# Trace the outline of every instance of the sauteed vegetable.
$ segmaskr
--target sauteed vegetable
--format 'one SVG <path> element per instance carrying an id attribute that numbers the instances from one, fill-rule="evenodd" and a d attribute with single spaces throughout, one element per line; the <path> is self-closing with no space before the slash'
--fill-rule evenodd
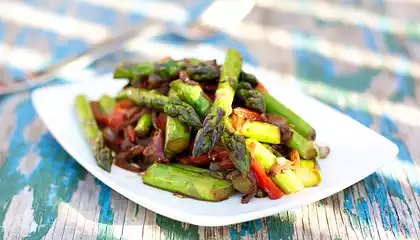
<path id="1" fill-rule="evenodd" d="M 327 146 L 319 147 L 316 143 L 316 130 L 298 115 L 270 95 L 255 76 L 242 70 L 242 58 L 235 49 L 228 49 L 224 63 L 220 66 L 215 60 L 207 61 L 190 58 L 179 60 L 174 60 L 168 57 L 156 62 L 131 63 L 123 62 L 114 71 L 114 79 L 128 79 L 129 83 L 114 97 L 104 95 L 98 100 L 89 100 L 83 95 L 76 96 L 75 107 L 85 134 L 91 145 L 92 151 L 99 166 L 110 173 L 113 164 L 130 171 L 140 173 L 145 184 L 184 196 L 207 201 L 223 201 L 236 192 L 243 193 L 242 203 L 248 203 L 253 197 L 277 199 L 287 194 L 295 193 L 306 187 L 313 187 L 319 184 L 322 178 L 318 162 L 318 158 L 326 158 L 330 150 Z"/>

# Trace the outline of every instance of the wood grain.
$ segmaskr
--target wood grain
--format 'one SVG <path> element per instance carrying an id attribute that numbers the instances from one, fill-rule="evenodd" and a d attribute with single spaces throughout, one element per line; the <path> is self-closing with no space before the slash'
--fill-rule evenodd
<path id="1" fill-rule="evenodd" d="M 156 214 L 136 204 L 115 192 L 88 173 L 65 152 L 48 132 L 36 114 L 28 92 L 0 98 L 0 239 L 209 239 L 213 240 L 242 239 L 420 239 L 420 149 L 418 145 L 420 137 L 420 111 L 419 106 L 420 46 L 418 24 L 420 17 L 414 10 L 419 5 L 414 1 L 307 1 L 290 1 L 260 0 L 253 11 L 240 26 L 220 34 L 220 39 L 210 40 L 209 44 L 231 45 L 240 49 L 242 53 L 255 59 L 258 64 L 275 72 L 283 81 L 298 81 L 307 93 L 323 101 L 383 135 L 398 145 L 400 152 L 397 159 L 365 179 L 341 192 L 315 203 L 262 219 L 218 228 L 200 227 L 179 222 Z M 70 36 L 64 31 L 54 31 L 54 27 L 35 28 L 42 25 L 23 21 L 16 22 L 8 15 L 8 19 L 0 17 L 0 42 L 7 47 L 5 54 L 12 56 L 20 46 L 51 57 L 52 62 L 85 49 L 100 37 L 81 36 L 79 30 Z M 88 22 L 100 32 L 120 31 L 148 18 L 137 11 L 130 12 L 122 3 L 110 2 L 103 5 L 87 0 L 75 2 L 61 1 L 32 1 L 18 2 L 31 12 L 40 12 Z M 25 69 L 12 70 L 7 62 L 0 62 L 1 82 L 9 82 Z M 102 72 L 115 62 L 104 61 L 89 67 L 93 71 Z M 14 5 L 15 1 L 2 1 L 8 4 Z M 347 16 L 361 16 L 351 19 Z M 38 62 L 39 67 L 46 62 Z M 167 42 L 176 41 L 169 38 Z"/>

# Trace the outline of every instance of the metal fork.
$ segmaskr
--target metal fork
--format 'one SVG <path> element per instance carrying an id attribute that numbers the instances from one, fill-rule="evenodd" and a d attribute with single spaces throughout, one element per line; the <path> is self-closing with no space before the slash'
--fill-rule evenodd
<path id="1" fill-rule="evenodd" d="M 209 38 L 218 31 L 234 26 L 243 20 L 249 13 L 255 5 L 255 0 L 236 0 L 232 1 L 226 0 L 215 0 L 212 4 L 203 11 L 198 17 L 191 19 L 186 25 L 165 23 L 161 23 L 163 31 L 169 33 L 176 35 L 190 41 L 203 41 Z M 88 50 L 76 56 L 67 58 L 60 62 L 28 75 L 21 79 L 15 79 L 14 83 L 9 84 L 4 88 L 0 90 L 0 96 L 28 90 L 48 83 L 53 80 L 55 75 L 61 71 L 66 70 L 85 68 L 94 61 L 121 48 L 121 45 L 139 34 L 146 25 L 155 22 L 154 20 L 144 22 L 132 28 L 120 35 L 106 40 L 93 46 Z M 230 12 L 229 9 L 236 9 Z"/>

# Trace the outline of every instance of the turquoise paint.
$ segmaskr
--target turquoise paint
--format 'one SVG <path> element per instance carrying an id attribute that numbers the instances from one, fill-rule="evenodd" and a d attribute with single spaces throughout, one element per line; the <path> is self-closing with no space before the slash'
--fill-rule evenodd
<path id="1" fill-rule="evenodd" d="M 351 226 L 356 229 L 361 229 L 359 220 L 360 216 L 358 215 L 354 206 L 351 194 L 349 188 L 348 188 L 344 190 L 344 204 L 343 202 L 344 207 L 344 211 L 345 213 L 349 218 Z"/>
<path id="2" fill-rule="evenodd" d="M 115 9 L 103 7 L 98 5 L 90 4 L 89 2 L 85 1 L 83 2 L 72 2 L 73 6 L 77 9 L 75 17 L 107 27 L 112 28 L 114 26 L 117 19 L 117 12 Z"/>
<path id="3" fill-rule="evenodd" d="M 379 53 L 379 48 L 377 45 L 376 39 L 375 38 L 371 30 L 365 26 L 361 26 L 360 29 L 362 31 L 365 43 L 368 48 L 375 53 Z"/>
<path id="4" fill-rule="evenodd" d="M 22 102 L 16 106 L 16 127 L 10 137 L 9 149 L 4 163 L 0 168 L 0 237 L 6 237 L 4 231 L 3 225 L 4 219 L 13 197 L 21 191 L 25 184 L 26 177 L 19 172 L 17 168 L 23 156 L 26 155 L 30 148 L 31 143 L 27 142 L 24 137 L 24 130 L 27 125 L 33 121 L 35 115 L 33 111 L 31 111 L 31 103 L 29 99 Z M 4 104 L 7 101 L 3 101 Z"/>
<path id="5" fill-rule="evenodd" d="M 296 215 L 293 211 L 289 211 L 287 212 L 279 213 L 279 214 L 271 216 L 266 218 L 266 224 L 268 229 L 269 235 L 269 239 L 272 240 L 278 240 L 293 239 L 294 233 L 294 223 L 296 219 Z"/>
<path id="6" fill-rule="evenodd" d="M 398 159 L 408 166 L 416 166 L 406 146 L 403 141 L 394 135 L 399 131 L 398 130 L 394 122 L 387 116 L 383 116 L 381 119 L 381 134 L 386 137 L 390 140 L 394 142 L 399 148 Z M 408 214 L 412 214 L 410 206 L 406 200 L 400 183 L 396 177 L 392 175 L 387 175 L 384 177 L 387 184 L 387 188 L 390 195 L 399 198 L 407 206 Z M 420 193 L 420 179 L 415 169 L 410 167 L 405 167 L 404 170 L 406 173 L 411 187 L 418 196 Z"/>
<path id="7" fill-rule="evenodd" d="M 22 69 L 16 68 L 12 66 L 5 66 L 4 68 L 9 76 L 13 79 L 23 79 L 25 75 L 25 73 Z M 40 65 L 41 67 L 41 64 Z"/>
<path id="8" fill-rule="evenodd" d="M 397 237 L 399 234 L 399 230 L 398 232 L 399 227 L 398 225 L 396 213 L 394 212 L 392 204 L 389 200 L 387 195 L 386 186 L 382 178 L 377 172 L 362 180 L 365 184 L 367 193 L 371 203 L 377 202 L 380 213 L 382 225 L 384 226 L 385 230 L 391 230 Z"/>
<path id="9" fill-rule="evenodd" d="M 65 41 L 59 41 L 59 37 L 57 33 L 50 31 L 36 28 L 24 27 L 18 34 L 16 39 L 14 43 L 16 46 L 20 46 L 25 47 L 33 36 L 36 36 L 47 41 L 47 43 L 50 49 L 54 49 L 50 61 L 43 64 L 55 63 L 64 58 L 70 56 L 74 56 L 88 49 L 88 43 L 82 40 L 78 39 L 70 38 L 66 38 Z"/>
<path id="10" fill-rule="evenodd" d="M 406 96 L 415 97 L 415 79 L 411 76 L 406 74 L 408 66 L 408 62 L 410 58 L 409 52 L 404 44 L 404 40 L 400 39 L 396 36 L 392 34 L 388 33 L 383 33 L 384 42 L 387 49 L 391 54 L 399 56 L 404 60 L 398 63 L 398 71 L 396 75 L 396 80 L 398 84 L 398 89 L 391 98 L 392 100 L 397 101 L 402 101 Z"/>
<path id="11" fill-rule="evenodd" d="M 95 183 L 100 186 L 100 192 L 99 196 L 98 203 L 101 209 L 100 211 L 99 218 L 98 222 L 100 223 L 99 228 L 99 233 L 97 239 L 106 239 L 108 235 L 109 236 L 112 236 L 113 230 L 113 219 L 114 215 L 112 206 L 111 205 L 111 199 L 112 189 L 97 179 L 95 179 Z"/>
<path id="12" fill-rule="evenodd" d="M 198 228 L 197 226 L 189 224 L 187 228 L 185 230 L 182 226 L 181 222 L 156 214 L 156 223 L 159 227 L 160 225 L 161 230 L 164 234 L 166 240 L 181 240 L 186 239 L 190 240 L 199 239 Z"/>
<path id="13" fill-rule="evenodd" d="M 374 77 L 380 73 L 380 69 L 375 69 L 364 67 L 359 68 L 354 72 L 342 74 L 336 73 L 335 66 L 331 60 L 320 55 L 306 50 L 295 50 L 295 55 L 297 67 L 297 71 L 296 73 L 300 81 L 317 82 L 325 83 L 334 88 L 350 91 L 364 92 L 370 87 Z"/>
<path id="14" fill-rule="evenodd" d="M 32 204 L 34 221 L 37 225 L 36 229 L 29 234 L 25 239 L 41 239 L 49 231 L 58 215 L 58 207 L 60 203 L 70 201 L 72 196 L 77 189 L 79 181 L 85 178 L 86 172 L 75 160 L 71 158 L 48 132 L 41 136 L 40 141 L 36 144 L 35 148 L 41 159 L 39 164 L 35 170 L 31 173 L 28 180 L 28 184 L 32 190 L 34 198 Z"/>
<path id="15" fill-rule="evenodd" d="M 369 204 L 367 200 L 363 198 L 359 199 L 357 199 L 357 212 L 359 215 L 360 224 L 361 228 L 362 235 L 364 239 L 373 238 L 370 232 L 370 228 L 372 231 L 376 231 L 374 225 L 371 220 L 371 217 L 369 211 Z"/>
<path id="16" fill-rule="evenodd" d="M 79 173 L 85 171 L 75 161 L 71 159 L 49 134 L 44 134 L 40 139 L 39 143 L 35 145 L 25 140 L 24 135 L 24 129 L 34 120 L 36 115 L 30 100 L 29 99 L 24 101 L 16 107 L 16 118 L 17 116 L 16 128 L 11 135 L 9 151 L 5 162 L 0 169 L 0 204 L 1 208 L 0 215 L 0 222 L 3 223 L 5 215 L 10 204 L 11 199 L 27 185 L 33 192 L 33 200 L 32 204 L 34 221 L 37 225 L 36 229 L 27 236 L 21 236 L 21 238 L 30 239 L 41 239 L 48 232 L 57 216 L 58 204 L 63 201 L 68 202 L 77 187 L 78 180 L 85 175 Z M 22 157 L 26 155 L 31 148 L 38 153 L 41 159 L 39 164 L 35 170 L 27 177 L 21 174 L 17 169 Z M 3 236 L 3 226 L 0 229 L 0 236 Z"/>
<path id="17" fill-rule="evenodd" d="M 139 206 L 137 203 L 135 213 L 135 217 L 137 217 L 139 212 Z"/>
<path id="18" fill-rule="evenodd" d="M 397 237 L 399 233 L 398 228 L 399 230 L 396 213 L 394 212 L 392 204 L 388 198 L 387 193 L 387 188 L 382 177 L 378 173 L 374 173 L 362 181 L 365 183 L 367 194 L 371 203 L 377 202 L 379 206 L 382 224 L 386 230 L 391 230 Z M 364 111 L 358 110 L 351 110 L 347 109 L 343 110 L 337 107 L 336 109 L 340 110 L 354 119 L 366 126 L 369 127 L 373 124 L 373 120 L 372 116 L 368 113 Z"/>
<path id="19" fill-rule="evenodd" d="M 240 234 L 238 233 L 238 229 L 232 225 L 231 228 L 230 234 L 231 240 L 235 240 L 240 239 Z"/>
<path id="20" fill-rule="evenodd" d="M 407 147 L 401 139 L 396 136 L 396 134 L 398 131 L 396 124 L 387 116 L 383 116 L 381 119 L 381 134 L 385 137 L 392 141 L 393 143 L 397 145 L 399 149 L 398 156 L 398 160 L 403 162 L 406 165 L 415 166 L 414 161 Z M 418 174 L 414 168 L 404 168 L 411 186 L 417 195 L 420 197 L 420 178 Z M 402 192 L 398 189 L 392 192 L 397 196 L 404 196 L 400 194 Z"/>
<path id="21" fill-rule="evenodd" d="M 261 220 L 259 218 L 258 220 L 245 222 L 238 224 L 238 226 L 237 228 L 232 225 L 230 235 L 232 240 L 233 239 L 240 239 L 243 237 L 247 236 L 254 237 L 256 233 L 261 230 L 262 226 Z"/>

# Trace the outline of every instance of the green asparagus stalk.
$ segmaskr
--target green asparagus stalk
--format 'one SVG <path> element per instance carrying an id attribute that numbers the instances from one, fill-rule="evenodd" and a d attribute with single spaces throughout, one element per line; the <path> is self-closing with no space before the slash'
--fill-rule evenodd
<path id="1" fill-rule="evenodd" d="M 232 104 L 238 82 L 239 75 L 241 71 L 242 63 L 242 59 L 239 53 L 233 49 L 228 49 L 217 89 L 215 95 L 215 100 L 211 108 L 209 113 L 205 119 L 203 124 L 203 128 L 198 131 L 195 139 L 193 151 L 193 156 L 198 156 L 210 151 L 219 139 L 222 133 L 225 129 L 225 118 L 231 114 L 232 110 Z"/>
<path id="2" fill-rule="evenodd" d="M 184 70 L 190 77 L 196 81 L 216 81 L 220 74 L 220 71 L 215 62 L 216 61 L 201 61 L 196 59 L 190 58 L 191 59 L 176 60 L 170 60 L 163 62 L 146 62 L 135 64 L 127 62 L 123 62 L 118 65 L 114 72 L 114 78 L 118 79 L 122 78 L 132 80 L 139 80 L 143 78 L 152 74 L 157 74 L 165 79 L 173 79 L 179 76 L 180 71 Z"/>
<path id="3" fill-rule="evenodd" d="M 84 134 L 86 139 L 90 142 L 92 151 L 98 165 L 102 168 L 108 172 L 110 172 L 113 159 L 111 150 L 106 146 L 101 132 L 97 124 L 95 119 L 89 102 L 86 96 L 82 95 L 78 95 L 75 99 L 75 106 L 77 114 L 81 122 Z"/>
<path id="4" fill-rule="evenodd" d="M 301 181 L 305 187 L 311 187 L 316 186 L 320 184 L 322 180 L 322 176 L 320 170 L 320 169 L 316 161 L 317 160 L 301 160 L 300 162 L 300 166 L 294 171 L 297 176 Z"/>
<path id="5" fill-rule="evenodd" d="M 141 107 L 146 107 L 153 108 L 159 111 L 165 112 L 169 116 L 176 118 L 190 126 L 197 127 L 201 127 L 202 125 L 199 117 L 193 108 L 188 104 L 178 99 L 170 98 L 161 94 L 154 90 L 149 90 L 129 87 L 119 92 L 116 98 L 117 100 L 124 99 L 129 99 L 137 105 Z"/>
<path id="6" fill-rule="evenodd" d="M 221 172 L 209 170 L 209 169 L 200 168 L 189 165 L 186 165 L 178 163 L 174 163 L 170 165 L 172 166 L 186 170 L 198 173 L 203 175 L 212 177 L 220 179 L 224 179 L 223 175 Z"/>
<path id="7" fill-rule="evenodd" d="M 248 148 L 257 161 L 260 162 L 268 173 L 272 167 L 277 163 L 282 164 L 288 160 L 282 157 L 278 158 L 255 139 L 247 139 L 246 141 Z M 275 184 L 281 188 L 285 192 L 288 194 L 297 192 L 303 188 L 303 185 L 299 179 L 293 171 L 289 168 L 284 171 L 277 174 L 271 177 Z"/>
<path id="8" fill-rule="evenodd" d="M 247 176 L 250 170 L 251 162 L 251 157 L 246 145 L 245 139 L 241 136 L 236 133 L 229 134 L 229 133 L 223 131 L 221 139 L 223 144 L 229 152 L 229 157 L 235 167 L 243 176 Z"/>
<path id="9" fill-rule="evenodd" d="M 281 132 L 279 127 L 272 124 L 255 121 L 250 121 L 245 123 L 239 131 L 242 135 L 262 142 L 274 144 L 279 144 L 281 141 Z M 290 147 L 297 150 L 299 154 L 302 158 L 309 159 L 315 159 L 317 156 L 317 150 L 315 144 L 311 141 L 303 137 L 299 133 L 292 129 L 289 130 L 293 132 L 292 133 L 291 137 L 285 144 Z"/>
<path id="10" fill-rule="evenodd" d="M 189 146 L 190 134 L 191 128 L 178 119 L 168 116 L 166 121 L 165 136 L 164 152 L 166 157 L 170 159 L 177 154 L 182 152 L 188 148 Z"/>
<path id="11" fill-rule="evenodd" d="M 154 163 L 145 173 L 142 177 L 143 183 L 172 192 L 177 193 L 201 200 L 218 202 L 216 201 L 223 201 L 233 194 L 235 190 L 233 189 L 232 184 L 228 181 L 215 178 L 177 167 L 160 163 Z"/>
<path id="12" fill-rule="evenodd" d="M 113 111 L 116 104 L 116 103 L 115 99 L 106 94 L 104 95 L 102 95 L 99 100 L 99 104 L 102 111 L 107 114 L 111 114 Z"/>
<path id="13" fill-rule="evenodd" d="M 148 134 L 150 131 L 152 127 L 152 116 L 151 111 L 143 114 L 138 121 L 135 127 L 135 131 L 137 136 L 142 137 Z"/>
<path id="14" fill-rule="evenodd" d="M 253 89 L 251 84 L 247 82 L 240 82 L 238 86 L 238 89 L 235 96 L 243 103 L 245 107 L 251 110 L 263 113 L 266 111 L 266 106 L 263 95 L 257 90 Z"/>
<path id="15" fill-rule="evenodd" d="M 191 128 L 178 119 L 173 117 L 167 116 L 165 132 L 165 139 L 164 152 L 166 156 L 170 159 L 175 155 L 182 152 L 188 148 L 190 138 Z M 168 97 L 177 99 L 176 92 L 171 88 L 168 93 Z"/>
<path id="16" fill-rule="evenodd" d="M 269 94 L 262 91 L 260 91 L 262 94 L 264 98 L 266 105 L 266 109 L 268 113 L 273 113 L 278 114 L 284 117 L 288 122 L 288 123 L 293 125 L 295 130 L 301 135 L 305 138 L 309 138 L 310 140 L 314 140 L 316 137 L 316 131 L 304 120 L 298 115 L 288 108 L 279 102 L 273 97 Z"/>
<path id="17" fill-rule="evenodd" d="M 177 80 L 170 83 L 170 88 L 174 90 L 177 96 L 182 100 L 194 107 L 199 116 L 203 118 L 207 115 L 212 104 L 211 100 L 208 97 L 203 91 L 199 85 L 192 81 L 185 82 L 181 80 Z"/>
<path id="18" fill-rule="evenodd" d="M 250 178 L 248 176 L 244 176 L 240 174 L 238 175 L 232 179 L 232 184 L 234 189 L 241 193 L 245 194 L 249 193 L 254 189 L 254 185 Z"/>
<path id="19" fill-rule="evenodd" d="M 246 82 L 250 84 L 252 88 L 253 88 L 257 87 L 258 83 L 259 83 L 256 77 L 255 76 L 255 75 L 247 73 L 243 71 L 242 71 L 240 75 L 239 80 L 241 82 Z"/>
<path id="20" fill-rule="evenodd" d="M 287 146 L 297 150 L 300 156 L 305 159 L 311 160 L 316 158 L 318 154 L 315 144 L 311 141 L 305 138 L 296 131 L 292 129 L 291 129 L 293 133 L 291 139 L 287 142 Z"/>
<path id="21" fill-rule="evenodd" d="M 266 148 L 277 157 L 283 157 L 283 155 L 271 146 L 267 144 L 261 144 Z"/>
<path id="22" fill-rule="evenodd" d="M 273 144 L 280 144 L 281 140 L 281 133 L 279 127 L 276 126 L 268 123 L 266 123 L 255 121 L 249 121 L 244 123 L 239 133 L 243 135 L 243 136 L 253 138 L 261 142 L 263 142 Z"/>

